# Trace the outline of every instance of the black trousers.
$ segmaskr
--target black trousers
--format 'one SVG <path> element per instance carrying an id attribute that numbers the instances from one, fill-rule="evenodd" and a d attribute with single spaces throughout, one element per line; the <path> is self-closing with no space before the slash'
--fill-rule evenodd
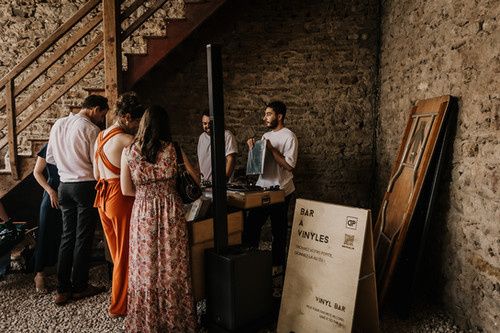
<path id="1" fill-rule="evenodd" d="M 243 243 L 253 247 L 258 247 L 259 245 L 262 227 L 266 222 L 269 216 L 271 221 L 272 237 L 272 255 L 273 265 L 276 266 L 284 265 L 286 260 L 287 233 L 288 229 L 288 210 L 291 199 L 294 197 L 294 192 L 285 197 L 285 202 L 270 205 L 266 207 L 261 207 L 250 210 L 246 219 L 245 220 L 243 235 Z"/>
<path id="2" fill-rule="evenodd" d="M 57 269 L 58 279 L 58 292 L 80 292 L 86 289 L 88 285 L 88 277 L 91 248 L 96 224 L 99 218 L 97 209 L 93 207 L 94 200 L 96 195 L 95 187 L 96 181 L 85 181 L 87 182 L 67 183 L 61 183 L 58 190 L 59 196 L 59 204 L 62 212 L 63 224 L 63 228 L 59 252 L 59 257 Z"/>

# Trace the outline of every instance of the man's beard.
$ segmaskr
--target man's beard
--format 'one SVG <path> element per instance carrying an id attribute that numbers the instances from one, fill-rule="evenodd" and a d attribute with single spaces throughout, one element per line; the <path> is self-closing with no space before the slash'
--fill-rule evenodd
<path id="1" fill-rule="evenodd" d="M 267 128 L 271 129 L 275 129 L 278 125 L 278 120 L 276 119 L 272 120 L 271 122 L 267 122 Z"/>

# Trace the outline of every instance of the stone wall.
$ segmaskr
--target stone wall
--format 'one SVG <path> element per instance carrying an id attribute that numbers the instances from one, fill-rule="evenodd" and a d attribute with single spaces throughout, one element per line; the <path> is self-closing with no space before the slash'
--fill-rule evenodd
<path id="1" fill-rule="evenodd" d="M 265 103 L 275 99 L 283 99 L 289 107 L 286 123 L 299 138 L 299 162 L 295 173 L 298 196 L 308 198 L 377 209 L 387 181 L 410 109 L 417 100 L 448 94 L 459 97 L 459 112 L 454 144 L 448 157 L 427 253 L 426 282 L 433 294 L 463 326 L 476 331 L 498 332 L 498 311 L 500 304 L 499 222 L 500 218 L 498 161 L 500 154 L 498 142 L 500 125 L 499 110 L 500 35 L 497 20 L 500 4 L 493 0 L 382 1 L 381 49 L 378 55 L 379 1 L 301 0 L 234 0 L 135 88 L 152 102 L 164 105 L 171 114 L 173 132 L 194 161 L 197 138 L 201 131 L 200 114 L 208 106 L 205 51 L 204 44 L 218 41 L 223 47 L 226 117 L 226 124 L 237 136 L 240 152 L 238 167 L 245 167 L 247 150 L 244 143 L 249 136 L 259 136 L 265 131 L 260 120 Z M 0 55 L 0 78 L 87 1 L 83 0 L 0 0 Z M 56 105 L 30 127 L 20 142 L 22 149 L 28 147 L 28 138 L 46 139 L 52 121 L 69 111 L 63 106 L 78 101 L 86 94 L 81 87 L 102 86 L 102 68 L 98 68 Z M 183 12 L 183 0 L 172 0 L 144 29 L 125 44 L 126 51 L 145 51 L 141 34 L 163 35 L 164 17 L 181 17 Z M 0 112 L 0 123 L 4 122 L 5 114 Z M 378 105 L 374 98 L 378 87 Z"/>
<path id="2" fill-rule="evenodd" d="M 380 198 L 387 182 L 410 110 L 417 100 L 448 94 L 459 97 L 459 113 L 454 143 L 446 162 L 444 180 L 441 186 L 427 254 L 426 281 L 429 287 L 462 326 L 480 332 L 498 332 L 500 301 L 500 239 L 499 163 L 500 159 L 499 136 L 500 122 L 499 113 L 500 91 L 500 33 L 498 26 L 499 2 L 494 0 L 460 1 L 439 0 L 395 1 L 382 1 L 382 13 L 380 67 L 380 90 L 377 135 L 378 189 Z"/>
<path id="3" fill-rule="evenodd" d="M 299 145 L 298 164 L 295 173 L 297 196 L 343 204 L 370 207 L 370 193 L 373 163 L 374 110 L 378 32 L 378 1 L 312 1 L 258 0 L 233 2 L 208 24 L 203 27 L 204 33 L 196 34 L 189 43 L 193 52 L 184 52 L 178 61 L 167 61 L 135 87 L 139 93 L 155 103 L 165 106 L 170 112 L 174 137 L 181 142 L 194 162 L 196 143 L 201 131 L 201 112 L 208 108 L 206 54 L 204 45 L 210 41 L 222 44 L 224 75 L 225 119 L 227 128 L 236 135 L 240 152 L 237 167 L 244 168 L 248 151 L 245 142 L 251 136 L 261 137 L 265 130 L 261 121 L 265 103 L 279 98 L 287 104 L 286 126 L 297 134 Z"/>
<path id="4" fill-rule="evenodd" d="M 0 38 L 0 78 L 5 75 L 25 57 L 44 41 L 47 37 L 63 23 L 64 18 L 68 18 L 84 4 L 85 0 L 73 1 L 14 1 L 0 0 L 0 22 L 3 32 Z M 24 154 L 30 154 L 30 143 L 25 139 L 29 136 L 35 138 L 45 138 L 50 128 L 50 124 L 62 114 L 61 105 L 51 109 L 42 121 L 35 121 L 19 139 L 20 152 Z M 33 64 L 27 73 L 14 81 L 18 84 L 34 68 Z M 27 94 L 23 94 L 16 99 L 16 104 L 20 105 Z M 1 111 L 0 116 L 0 124 L 5 124 L 5 111 Z M 1 89 L 1 97 L 4 101 L 5 90 Z M 41 80 L 37 80 L 38 87 L 41 81 L 48 76 L 43 75 Z M 3 154 L 1 154 L 0 164 L 3 163 Z M 31 109 L 27 109 L 25 114 L 29 113 Z M 35 87 L 27 91 L 35 91 Z M 1 133 L 6 134 L 6 128 Z"/>
<path id="5" fill-rule="evenodd" d="M 35 0 L 31 1 L 11 0 L 0 0 L 0 24 L 2 31 L 0 38 L 0 78 L 4 76 L 38 46 L 60 26 L 82 7 L 88 0 Z M 20 135 L 18 141 L 20 154 L 31 155 L 31 140 L 46 140 L 51 126 L 56 119 L 69 113 L 68 105 L 78 105 L 88 93 L 84 88 L 104 88 L 104 71 L 101 63 L 38 119 L 24 131 Z M 145 52 L 145 43 L 142 37 L 148 35 L 161 36 L 165 35 L 165 19 L 182 17 L 184 12 L 184 0 L 170 0 L 122 45 L 124 53 L 138 53 Z M 44 101 L 69 79 L 69 74 L 58 81 L 28 109 L 20 116 L 19 121 Z M 55 69 L 51 69 L 38 80 L 26 91 L 29 93 L 39 88 L 48 78 L 52 77 L 57 69 L 69 59 L 66 55 L 56 65 Z M 14 81 L 18 84 L 38 66 L 34 64 L 29 67 L 27 71 Z M 131 17 L 136 18 L 153 2 L 149 0 L 145 6 L 139 8 Z M 86 45 L 89 39 L 85 39 L 70 51 L 69 55 Z M 22 105 L 28 94 L 22 93 L 16 100 L 16 105 Z M 5 124 L 5 111 L 0 111 L 0 125 Z M 40 63 L 49 57 L 55 48 L 50 48 L 48 54 L 42 57 Z M 0 152 L 0 169 L 3 165 L 4 147 Z M 128 7 L 133 1 L 127 0 L 122 4 L 122 8 Z M 5 90 L 0 88 L 0 98 L 4 100 Z M 130 19 L 123 23 L 123 29 L 130 25 Z M 100 24 L 93 32 L 93 37 L 101 28 Z M 72 31 L 70 35 L 83 24 L 79 23 Z M 65 42 L 68 37 L 64 37 L 56 46 Z M 90 16 L 97 15 L 97 10 L 93 11 Z M 5 128 L 1 133 L 0 137 L 6 134 Z M 90 59 L 94 53 L 85 58 Z M 124 67 L 126 62 L 124 57 Z"/>

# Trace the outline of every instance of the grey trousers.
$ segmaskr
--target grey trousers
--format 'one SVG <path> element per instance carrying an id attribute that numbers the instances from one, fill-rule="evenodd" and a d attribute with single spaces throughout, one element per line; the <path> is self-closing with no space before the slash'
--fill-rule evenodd
<path id="1" fill-rule="evenodd" d="M 84 181 L 86 182 L 65 183 L 61 182 L 58 190 L 59 198 L 59 204 L 61 209 L 63 222 L 63 229 L 61 239 L 57 269 L 58 281 L 58 285 L 57 289 L 59 293 L 68 292 L 80 292 L 86 289 L 88 285 L 89 265 L 92 243 L 96 224 L 99 220 L 98 211 L 93 206 L 96 193 L 95 189 L 96 181 Z"/>

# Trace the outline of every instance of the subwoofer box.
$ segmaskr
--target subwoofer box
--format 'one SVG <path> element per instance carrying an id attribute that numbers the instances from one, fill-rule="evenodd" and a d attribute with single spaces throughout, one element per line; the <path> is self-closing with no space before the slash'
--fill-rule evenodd
<path id="1" fill-rule="evenodd" d="M 207 313 L 209 322 L 231 331 L 254 323 L 272 314 L 272 260 L 270 251 L 264 251 L 244 249 L 240 246 L 229 247 L 223 254 L 218 254 L 212 249 L 206 250 L 205 254 L 206 270 L 206 281 Z"/>
<path id="2" fill-rule="evenodd" d="M 205 258 L 204 254 L 205 250 L 214 247 L 213 222 L 212 218 L 194 222 L 189 222 L 189 226 L 191 250 L 191 264 L 192 274 L 193 294 L 196 302 L 197 302 L 205 298 Z M 227 215 L 228 235 L 228 245 L 234 245 L 241 244 L 241 240 L 243 229 L 243 214 L 241 210 Z"/>

